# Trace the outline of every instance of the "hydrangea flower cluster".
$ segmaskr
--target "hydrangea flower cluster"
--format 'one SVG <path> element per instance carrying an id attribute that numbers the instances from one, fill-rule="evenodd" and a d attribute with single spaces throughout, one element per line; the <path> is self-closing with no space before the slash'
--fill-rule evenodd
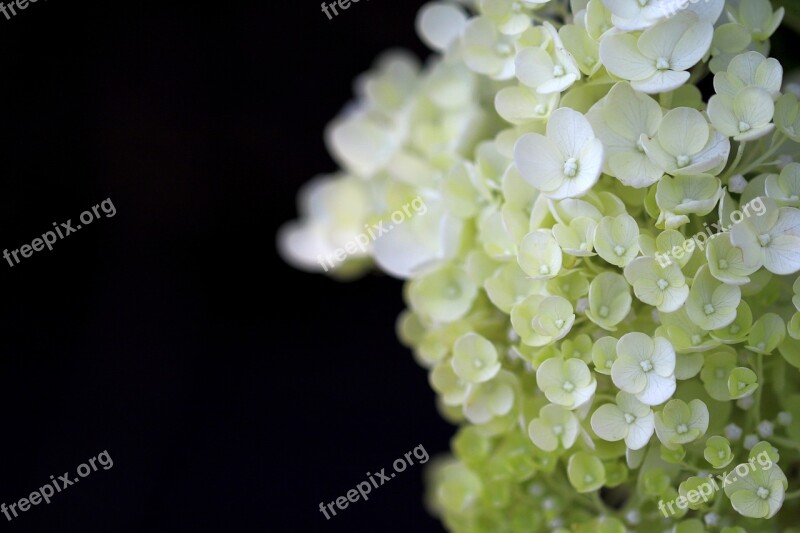
<path id="1" fill-rule="evenodd" d="M 429 504 L 448 529 L 459 532 L 796 531 L 800 507 L 800 167 L 800 102 L 778 60 L 769 57 L 770 41 L 785 15 L 766 0 L 456 0 L 428 3 L 419 13 L 416 30 L 435 53 L 424 65 L 402 51 L 386 55 L 356 83 L 357 99 L 327 128 L 326 141 L 342 171 L 316 179 L 301 193 L 301 219 L 284 227 L 278 239 L 285 258 L 302 269 L 319 270 L 318 257 L 336 249 L 413 198 L 423 198 L 427 211 L 398 225 L 333 271 L 333 276 L 352 278 L 374 266 L 404 281 L 407 309 L 398 320 L 399 336 L 427 371 L 443 417 L 459 426 L 449 458 L 441 459 L 429 473 Z M 659 502 L 684 500 L 710 476 L 723 476 L 763 450 L 775 463 L 722 485 L 706 500 L 680 505 L 669 515 L 659 510 Z"/>

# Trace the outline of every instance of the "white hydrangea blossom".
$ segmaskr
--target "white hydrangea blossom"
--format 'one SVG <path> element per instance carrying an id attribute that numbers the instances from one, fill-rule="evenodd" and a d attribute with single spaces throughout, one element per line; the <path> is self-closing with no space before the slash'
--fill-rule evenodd
<path id="1" fill-rule="evenodd" d="M 683 495 L 710 466 L 702 458 L 722 456 L 745 463 L 769 441 L 777 448 L 797 437 L 790 404 L 800 390 L 797 374 L 800 320 L 800 164 L 800 102 L 796 79 L 770 54 L 770 40 L 786 12 L 764 0 L 453 0 L 429 2 L 419 13 L 416 31 L 435 54 L 423 64 L 406 52 L 391 52 L 355 82 L 356 97 L 329 126 L 324 139 L 341 172 L 313 180 L 299 196 L 300 219 L 281 228 L 277 247 L 292 265 L 349 279 L 374 267 L 406 282 L 398 334 L 427 372 L 442 416 L 460 427 L 452 444 L 456 456 L 435 467 L 432 506 L 452 531 L 539 530 L 547 525 L 565 530 L 624 530 L 625 523 L 646 530 L 740 525 L 739 517 L 764 518 L 779 512 L 785 495 L 784 476 L 776 462 L 762 478 L 712 495 L 730 500 L 693 507 L 694 518 L 667 517 L 633 506 L 620 513 L 586 494 L 608 487 L 651 503 L 653 487 L 663 496 Z M 403 212 L 413 198 L 424 204 L 424 210 Z M 335 266 L 320 263 L 320 257 L 341 256 Z M 569 511 L 582 506 L 593 518 Z M 780 393 L 770 386 L 781 375 Z"/>

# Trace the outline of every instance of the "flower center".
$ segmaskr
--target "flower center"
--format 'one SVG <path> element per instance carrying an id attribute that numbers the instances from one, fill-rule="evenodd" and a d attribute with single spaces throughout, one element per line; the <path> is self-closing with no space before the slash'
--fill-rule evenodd
<path id="1" fill-rule="evenodd" d="M 682 423 L 677 426 L 676 431 L 679 434 L 684 434 L 688 432 L 688 427 L 686 426 L 687 425 Z"/>
<path id="2" fill-rule="evenodd" d="M 544 275 L 548 275 L 550 274 L 550 270 L 549 266 L 545 265 L 541 265 L 539 270 L 540 274 Z"/>
<path id="3" fill-rule="evenodd" d="M 758 239 L 762 247 L 767 246 L 770 242 L 772 237 L 768 234 L 763 234 L 758 236 Z"/>
<path id="4" fill-rule="evenodd" d="M 691 163 L 691 157 L 687 155 L 679 155 L 676 159 L 679 168 L 683 168 L 687 166 Z"/>
<path id="5" fill-rule="evenodd" d="M 644 7 L 648 5 L 649 1 L 650 0 L 638 0 L 640 7 Z"/>
<path id="6" fill-rule="evenodd" d="M 704 309 L 705 314 L 708 315 L 712 315 L 715 311 L 715 309 L 713 305 L 711 304 L 705 304 Z"/>
<path id="7" fill-rule="evenodd" d="M 601 318 L 607 318 L 609 314 L 609 309 L 607 306 L 603 305 L 604 306 L 601 306 L 598 312 Z"/>
<path id="8" fill-rule="evenodd" d="M 650 372 L 653 368 L 651 361 L 647 360 L 645 360 L 640 362 L 640 366 L 644 372 Z"/>
<path id="9" fill-rule="evenodd" d="M 569 177 L 575 177 L 578 172 L 578 162 L 576 158 L 569 158 L 564 165 L 564 174 Z"/>
<path id="10" fill-rule="evenodd" d="M 739 325 L 737 324 L 733 324 L 730 328 L 730 332 L 733 334 L 737 334 L 739 333 L 741 329 Z"/>
<path id="11" fill-rule="evenodd" d="M 553 70 L 553 76 L 557 78 L 559 77 L 563 77 L 566 73 L 566 72 L 565 68 L 561 65 L 559 64 L 555 66 Z"/>
<path id="12" fill-rule="evenodd" d="M 556 319 L 555 322 L 556 327 L 560 329 L 564 326 L 565 322 L 563 319 Z"/>
<path id="13" fill-rule="evenodd" d="M 657 285 L 659 289 L 663 291 L 666 290 L 669 285 L 668 281 L 667 280 L 662 278 L 657 281 Z"/>
<path id="14" fill-rule="evenodd" d="M 620 245 L 616 245 L 618 246 L 615 246 L 614 250 L 617 256 L 623 256 L 626 252 L 626 248 L 625 248 Z"/>
<path id="15" fill-rule="evenodd" d="M 543 104 L 538 104 L 535 108 L 534 110 L 537 115 L 543 115 L 547 112 L 547 107 Z"/>
<path id="16" fill-rule="evenodd" d="M 476 369 L 480 369 L 483 368 L 484 364 L 482 360 L 476 359 L 473 363 L 473 364 Z"/>
<path id="17" fill-rule="evenodd" d="M 630 424 L 634 422 L 635 418 L 632 414 L 628 413 L 625 413 L 624 416 L 626 423 Z"/>
<path id="18" fill-rule="evenodd" d="M 726 261 L 728 260 L 720 259 L 718 263 L 718 266 L 720 270 L 727 270 L 729 267 L 729 263 Z"/>
<path id="19" fill-rule="evenodd" d="M 657 59 L 656 64 L 656 68 L 659 70 L 667 70 L 670 68 L 670 64 L 669 60 L 665 57 L 662 56 Z"/>
<path id="20" fill-rule="evenodd" d="M 724 459 L 726 456 L 727 455 L 725 451 L 724 450 L 720 450 L 718 453 L 718 457 L 721 459 Z"/>
<path id="21" fill-rule="evenodd" d="M 563 426 L 559 425 L 555 425 L 552 429 L 553 433 L 557 436 L 560 436 L 563 432 Z"/>
<path id="22" fill-rule="evenodd" d="M 594 479 L 594 478 L 592 475 L 588 474 L 586 474 L 584 478 L 585 483 L 590 484 L 588 483 L 593 483 Z"/>
<path id="23" fill-rule="evenodd" d="M 447 286 L 445 292 L 447 299 L 454 299 L 458 298 L 461 294 L 460 287 L 456 284 L 451 284 Z"/>
<path id="24" fill-rule="evenodd" d="M 716 379 L 722 379 L 725 377 L 726 373 L 724 369 L 722 368 L 717 368 L 715 371 L 715 375 Z"/>
<path id="25" fill-rule="evenodd" d="M 692 344 L 695 346 L 700 345 L 702 341 L 702 337 L 698 334 L 694 334 L 691 338 Z"/>
<path id="26" fill-rule="evenodd" d="M 572 392 L 575 388 L 574 384 L 573 384 L 569 381 L 565 381 L 562 386 L 562 389 L 566 392 Z"/>
<path id="27" fill-rule="evenodd" d="M 741 133 L 742 132 L 743 133 L 748 131 L 751 129 L 751 125 L 749 123 L 742 121 L 740 121 L 738 126 Z"/>
<path id="28" fill-rule="evenodd" d="M 495 51 L 499 56 L 506 57 L 510 56 L 512 53 L 512 48 L 509 44 L 505 43 L 498 43 L 495 47 Z"/>
<path id="29" fill-rule="evenodd" d="M 644 145 L 640 137 L 636 142 L 636 148 L 638 152 L 644 154 L 645 152 L 645 150 Z"/>
<path id="30" fill-rule="evenodd" d="M 759 487 L 756 492 L 756 493 L 760 498 L 765 500 L 769 497 L 770 493 L 769 489 L 768 489 L 764 487 Z"/>

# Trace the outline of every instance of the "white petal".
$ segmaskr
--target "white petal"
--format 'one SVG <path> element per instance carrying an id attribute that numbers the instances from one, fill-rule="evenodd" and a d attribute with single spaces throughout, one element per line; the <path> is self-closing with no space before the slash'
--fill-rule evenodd
<path id="1" fill-rule="evenodd" d="M 564 158 L 574 157 L 578 157 L 580 151 L 591 139 L 595 138 L 591 125 L 584 115 L 570 108 L 564 107 L 556 110 L 552 113 L 547 125 L 547 137 L 553 141 L 560 150 Z"/>
<path id="2" fill-rule="evenodd" d="M 627 359 L 618 359 L 613 362 L 611 373 L 612 381 L 619 389 L 633 394 L 637 394 L 643 391 L 647 385 L 647 378 L 639 362 Z"/>
<path id="3" fill-rule="evenodd" d="M 661 376 L 670 376 L 674 371 L 676 363 L 676 355 L 673 347 L 669 341 L 662 337 L 654 337 L 654 350 L 650 360 L 654 366 L 653 370 Z"/>
<path id="4" fill-rule="evenodd" d="M 650 94 L 655 94 L 665 92 L 669 92 L 677 89 L 684 85 L 690 78 L 690 74 L 684 71 L 678 72 L 670 70 L 656 71 L 653 75 L 646 79 L 642 80 L 634 80 L 630 83 L 634 89 Z"/>
<path id="5" fill-rule="evenodd" d="M 800 271 L 800 237 L 789 235 L 781 235 L 772 239 L 768 246 L 764 248 L 765 257 L 764 262 L 765 268 L 774 274 L 783 275 L 793 274 Z"/>
<path id="6" fill-rule="evenodd" d="M 577 176 L 570 178 L 564 178 L 561 186 L 555 191 L 546 193 L 550 198 L 557 199 L 573 198 L 581 196 L 587 193 L 597 182 L 601 173 L 603 164 L 603 146 L 599 139 L 591 139 L 580 152 L 579 163 L 580 168 Z"/>
<path id="7" fill-rule="evenodd" d="M 671 67 L 675 70 L 687 70 L 699 62 L 705 55 L 711 46 L 714 33 L 714 27 L 709 23 L 697 23 L 687 30 L 681 38 L 674 50 L 671 61 Z"/>
<path id="8" fill-rule="evenodd" d="M 521 176 L 530 185 L 542 191 L 553 191 L 561 185 L 564 179 L 564 167 L 565 161 L 557 145 L 549 139 L 537 133 L 531 133 L 522 136 L 517 142 L 514 149 L 514 161 Z"/>
<path id="9" fill-rule="evenodd" d="M 552 79 L 555 66 L 549 54 L 543 49 L 536 47 L 530 47 L 524 49 L 518 53 L 515 60 L 516 72 L 517 78 L 525 85 L 532 88 L 536 88 L 542 84 Z"/>
<path id="10" fill-rule="evenodd" d="M 423 41 L 434 50 L 444 51 L 458 38 L 468 19 L 463 10 L 451 4 L 433 2 L 425 5 L 420 9 L 417 19 L 417 31 Z"/>
<path id="11" fill-rule="evenodd" d="M 599 407 L 594 413 L 591 418 L 591 426 L 594 432 L 601 438 L 607 441 L 617 441 L 621 440 L 627 436 L 629 429 L 623 412 L 616 405 L 610 404 L 606 404 Z"/>
<path id="12" fill-rule="evenodd" d="M 645 416 L 637 419 L 629 427 L 628 434 L 625 438 L 625 442 L 627 447 L 633 450 L 638 450 L 644 447 L 650 440 L 655 430 L 654 415 L 652 411 Z"/>
<path id="13" fill-rule="evenodd" d="M 665 402 L 674 394 L 676 387 L 676 381 L 675 376 L 663 377 L 654 372 L 647 373 L 647 384 L 643 391 L 635 396 L 641 401 L 648 405 L 659 405 Z"/>
<path id="14" fill-rule="evenodd" d="M 627 80 L 645 80 L 657 72 L 655 63 L 643 55 L 639 50 L 636 37 L 625 32 L 608 36 L 601 41 L 600 48 L 600 57 L 602 62 L 611 74 Z"/>

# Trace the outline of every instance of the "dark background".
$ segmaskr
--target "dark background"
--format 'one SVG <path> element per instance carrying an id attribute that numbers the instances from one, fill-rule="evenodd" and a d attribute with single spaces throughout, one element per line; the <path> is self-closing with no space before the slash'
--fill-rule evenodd
<path id="1" fill-rule="evenodd" d="M 313 175 L 336 169 L 321 140 L 324 126 L 351 96 L 351 82 L 384 49 L 400 45 L 425 53 L 414 32 L 414 16 L 423 1 L 363 0 L 330 22 L 315 1 L 186 3 L 37 1 L 11 20 L 0 17 L 0 249 L 17 249 L 48 230 L 110 197 L 118 215 L 98 220 L 12 268 L 2 260 L 0 306 L 0 502 L 13 503 L 62 473 L 107 450 L 115 466 L 94 473 L 9 523 L 0 515 L 1 531 L 442 531 L 422 507 L 423 467 L 415 466 L 327 522 L 318 510 L 319 501 L 331 501 L 421 443 L 431 456 L 446 450 L 453 429 L 439 418 L 425 373 L 395 338 L 394 322 L 402 307 L 401 282 L 377 275 L 347 284 L 293 271 L 275 255 L 275 232 L 281 223 L 295 217 L 295 193 Z"/>

